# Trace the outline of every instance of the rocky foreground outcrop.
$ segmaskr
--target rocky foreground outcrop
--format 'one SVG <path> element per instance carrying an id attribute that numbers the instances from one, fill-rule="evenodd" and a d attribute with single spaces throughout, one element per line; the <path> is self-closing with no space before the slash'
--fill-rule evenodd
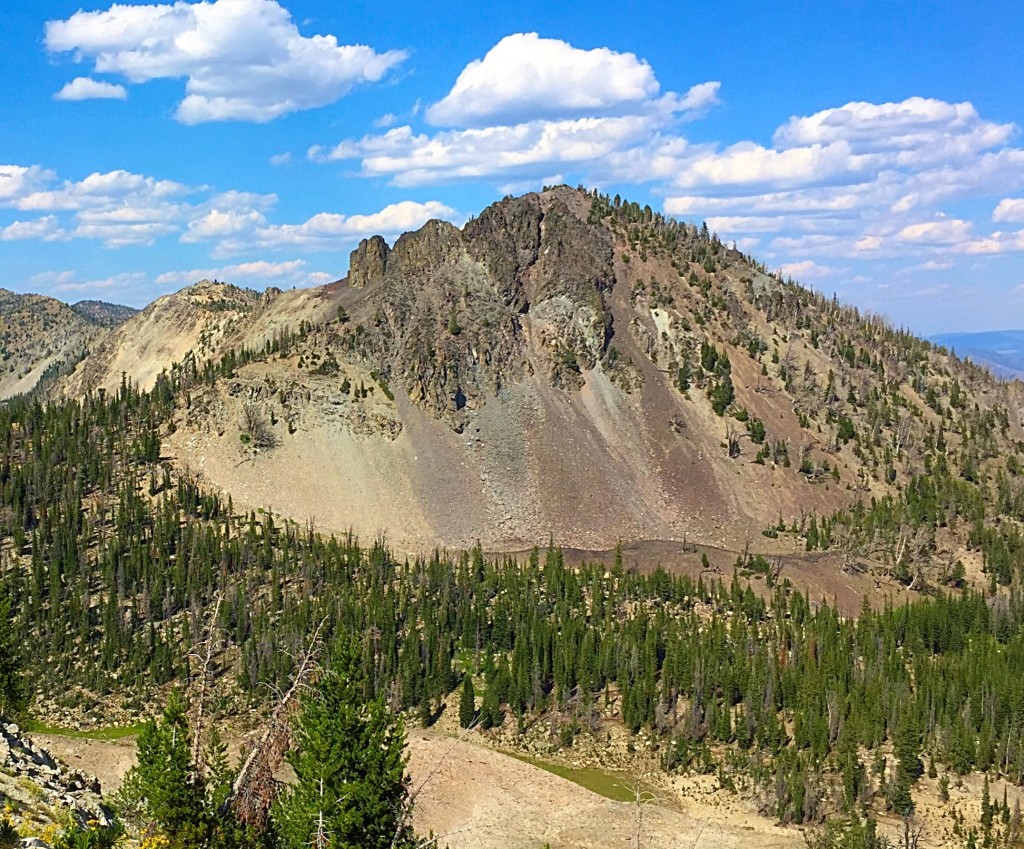
<path id="1" fill-rule="evenodd" d="M 10 800 L 15 811 L 15 820 L 31 809 L 33 821 L 52 819 L 60 811 L 69 812 L 82 825 L 92 821 L 104 826 L 111 825 L 112 813 L 102 802 L 99 783 L 96 779 L 59 762 L 45 750 L 23 736 L 18 725 L 0 723 L 0 800 Z M 23 845 L 46 845 L 40 843 Z"/>

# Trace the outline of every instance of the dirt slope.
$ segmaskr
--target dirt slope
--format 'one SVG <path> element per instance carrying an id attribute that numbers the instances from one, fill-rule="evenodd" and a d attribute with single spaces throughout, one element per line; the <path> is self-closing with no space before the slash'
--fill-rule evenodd
<path id="1" fill-rule="evenodd" d="M 160 372 L 190 356 L 200 363 L 221 353 L 223 340 L 238 328 L 240 320 L 258 308 L 262 296 L 252 291 L 207 281 L 203 281 L 181 292 L 162 297 L 142 311 L 108 333 L 90 354 L 58 388 L 63 395 L 74 397 L 102 389 L 108 392 L 116 391 L 124 378 L 145 391 L 152 388 Z"/>

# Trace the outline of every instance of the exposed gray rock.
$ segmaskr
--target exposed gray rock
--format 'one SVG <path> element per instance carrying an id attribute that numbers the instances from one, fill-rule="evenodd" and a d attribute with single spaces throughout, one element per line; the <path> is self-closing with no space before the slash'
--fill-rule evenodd
<path id="1" fill-rule="evenodd" d="M 17 724 L 0 725 L 0 791 L 7 797 L 26 803 L 44 800 L 47 804 L 68 808 L 82 825 L 93 820 L 104 826 L 111 825 L 112 813 L 102 802 L 99 783 L 95 778 L 59 762 L 44 749 L 22 736 Z M 25 781 L 34 785 L 39 790 L 26 790 Z M 32 844 L 21 845 L 46 846 L 46 843 Z"/>

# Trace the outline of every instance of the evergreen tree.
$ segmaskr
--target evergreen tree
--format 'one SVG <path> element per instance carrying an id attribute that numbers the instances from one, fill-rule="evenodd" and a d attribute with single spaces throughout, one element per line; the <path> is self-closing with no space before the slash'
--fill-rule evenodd
<path id="1" fill-rule="evenodd" d="M 915 806 L 911 796 L 911 789 L 923 772 L 923 766 L 920 759 L 920 736 L 915 725 L 908 719 L 897 730 L 893 743 L 896 760 L 895 776 L 891 788 L 891 808 L 901 816 L 908 816 L 914 812 Z"/>
<path id="2" fill-rule="evenodd" d="M 204 789 L 195 774 L 191 764 L 189 746 L 189 729 L 183 701 L 178 691 L 173 690 L 159 722 L 151 720 L 141 731 L 138 738 L 138 763 L 134 770 L 135 775 L 125 779 L 130 785 L 136 781 L 143 809 L 150 822 L 156 824 L 174 846 L 183 848 L 198 845 L 203 842 L 209 826 Z"/>
<path id="3" fill-rule="evenodd" d="M 462 691 L 460 695 L 459 718 L 460 726 L 464 728 L 468 728 L 472 725 L 476 719 L 477 715 L 475 704 L 475 691 L 471 674 L 467 673 L 464 677 Z"/>
<path id="4" fill-rule="evenodd" d="M 288 849 L 329 846 L 333 849 L 387 849 L 413 846 L 404 751 L 405 737 L 403 722 L 389 711 L 380 697 L 365 699 L 360 646 L 353 640 L 342 638 L 317 693 L 305 696 L 294 733 L 296 747 L 287 755 L 296 775 L 296 784 L 279 798 L 271 814 L 278 833 L 278 846 Z"/>
<path id="5" fill-rule="evenodd" d="M 0 716 L 15 716 L 28 705 L 28 691 L 23 677 L 21 660 L 16 644 L 16 638 L 11 619 L 10 603 L 6 599 L 0 599 Z"/>

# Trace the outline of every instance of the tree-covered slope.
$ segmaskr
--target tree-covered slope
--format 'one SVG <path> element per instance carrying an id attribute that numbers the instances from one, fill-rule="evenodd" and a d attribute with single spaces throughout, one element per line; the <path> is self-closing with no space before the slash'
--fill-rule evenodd
<path id="1" fill-rule="evenodd" d="M 51 381 L 63 370 L 69 370 L 87 351 L 90 344 L 102 334 L 100 326 L 57 300 L 36 295 L 20 295 L 0 288 L 0 399 L 30 392 L 41 382 Z"/>

